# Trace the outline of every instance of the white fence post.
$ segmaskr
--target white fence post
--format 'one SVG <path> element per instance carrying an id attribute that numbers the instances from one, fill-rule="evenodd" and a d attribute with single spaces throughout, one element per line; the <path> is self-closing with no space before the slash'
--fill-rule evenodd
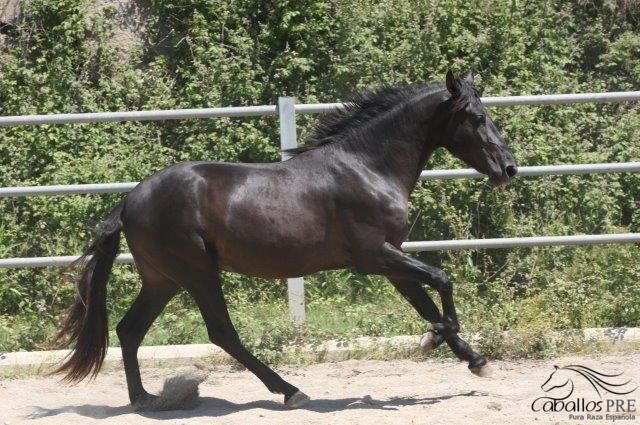
<path id="1" fill-rule="evenodd" d="M 278 102 L 278 111 L 280 126 L 280 145 L 282 150 L 289 149 L 297 147 L 296 123 L 295 100 L 293 97 L 279 97 Z M 289 313 L 292 320 L 299 325 L 304 324 L 305 320 L 305 306 L 304 281 L 302 277 L 297 278 L 291 278 L 287 279 L 288 291 Z M 282 161 L 287 159 L 291 156 L 282 151 Z"/>

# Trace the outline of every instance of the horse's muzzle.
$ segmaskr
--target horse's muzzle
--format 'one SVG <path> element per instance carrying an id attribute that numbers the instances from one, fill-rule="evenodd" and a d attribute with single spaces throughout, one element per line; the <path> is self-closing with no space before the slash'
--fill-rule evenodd
<path id="1" fill-rule="evenodd" d="M 503 186 L 509 183 L 516 175 L 518 171 L 518 167 L 514 164 L 509 165 L 505 166 L 500 174 L 497 173 L 489 175 L 489 182 L 494 186 Z"/>

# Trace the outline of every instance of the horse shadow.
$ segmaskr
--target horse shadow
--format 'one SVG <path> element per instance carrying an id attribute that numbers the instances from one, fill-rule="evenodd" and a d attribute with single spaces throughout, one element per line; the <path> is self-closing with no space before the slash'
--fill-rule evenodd
<path id="1" fill-rule="evenodd" d="M 38 406 L 34 406 L 34 412 L 26 416 L 29 420 L 55 416 L 66 413 L 73 413 L 93 419 L 105 419 L 127 414 L 136 413 L 144 417 L 159 420 L 184 419 L 202 417 L 220 417 L 246 410 L 259 409 L 287 412 L 291 410 L 282 404 L 271 400 L 261 400 L 244 403 L 237 403 L 214 397 L 201 397 L 196 408 L 189 410 L 181 410 L 154 412 L 137 412 L 130 404 L 116 407 L 104 405 L 70 405 L 51 409 Z M 384 400 L 377 400 L 368 395 L 360 398 L 325 399 L 312 399 L 304 406 L 298 409 L 312 411 L 318 413 L 326 413 L 354 409 L 377 410 L 397 410 L 404 406 L 427 405 L 436 404 L 456 397 L 468 397 L 487 396 L 487 393 L 476 391 L 467 392 L 433 397 L 395 397 Z"/>

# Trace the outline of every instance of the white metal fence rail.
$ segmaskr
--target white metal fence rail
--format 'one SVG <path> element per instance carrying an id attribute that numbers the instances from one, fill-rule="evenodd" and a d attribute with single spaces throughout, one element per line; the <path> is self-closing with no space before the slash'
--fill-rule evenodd
<path id="1" fill-rule="evenodd" d="M 0 127 L 9 126 L 103 122 L 168 120 L 209 118 L 222 117 L 241 117 L 278 115 L 278 108 L 274 105 L 263 105 L 259 106 L 233 107 L 138 111 L 87 113 L 11 116 L 0 117 Z M 492 97 L 481 97 L 482 102 L 487 106 L 543 105 L 600 102 L 619 102 L 640 100 L 640 91 L 624 92 L 539 95 Z M 341 102 L 340 103 L 298 104 L 294 106 L 295 112 L 301 114 L 324 113 L 343 106 Z"/>
<path id="2" fill-rule="evenodd" d="M 296 114 L 325 113 L 344 106 L 340 103 L 312 104 L 295 104 L 294 98 L 280 98 L 278 105 L 166 110 L 62 114 L 44 115 L 10 116 L 0 117 L 0 127 L 23 125 L 43 125 L 77 123 L 193 119 L 221 117 L 241 117 L 279 115 L 281 146 L 284 150 L 296 146 Z M 528 237 L 470 240 L 430 241 L 405 242 L 402 248 L 407 251 L 525 247 L 563 245 L 584 245 L 610 243 L 640 243 L 640 233 L 623 233 L 622 234 Z M 622 92 L 491 97 L 481 98 L 486 106 L 543 105 L 595 102 L 619 102 L 640 100 L 640 91 Z M 115 183 L 13 187 L 0 188 L 0 198 L 6 197 L 124 192 L 131 190 L 138 182 Z M 532 176 L 578 174 L 631 172 L 640 172 L 640 161 L 626 163 L 553 165 L 519 168 L 519 176 Z M 68 265 L 78 258 L 77 256 L 60 256 L 56 257 L 14 258 L 0 259 L 0 268 L 18 268 Z M 298 323 L 304 322 L 304 299 L 303 280 L 299 278 L 288 281 L 290 311 L 291 317 Z M 453 170 L 428 170 L 421 173 L 421 180 L 473 178 L 480 178 L 481 174 L 472 169 L 457 169 Z M 121 254 L 115 261 L 119 263 L 132 263 L 131 254 Z"/>
<path id="3" fill-rule="evenodd" d="M 77 194 L 106 193 L 128 192 L 136 186 L 139 182 L 125 182 L 121 183 L 85 184 L 36 186 L 8 187 L 0 188 L 0 198 L 7 197 L 38 196 L 47 196 Z M 518 168 L 518 177 L 546 176 L 557 175 L 574 175 L 604 173 L 640 172 L 640 162 L 627 162 L 625 163 L 609 163 L 575 164 L 543 166 L 524 166 Z M 438 169 L 421 171 L 420 180 L 438 180 L 453 179 L 482 178 L 486 176 L 472 169 Z"/>

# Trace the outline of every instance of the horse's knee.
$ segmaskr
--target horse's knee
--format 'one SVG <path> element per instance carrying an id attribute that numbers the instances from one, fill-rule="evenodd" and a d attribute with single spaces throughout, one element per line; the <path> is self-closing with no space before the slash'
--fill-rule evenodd
<path id="1" fill-rule="evenodd" d="M 454 321 L 452 317 L 444 315 L 442 321 L 438 323 L 434 323 L 434 329 L 439 333 L 445 336 L 445 338 L 449 338 L 451 336 L 456 334 L 460 331 L 460 327 L 458 323 Z"/>
<path id="2" fill-rule="evenodd" d="M 439 292 L 450 293 L 453 291 L 453 285 L 447 274 L 443 270 L 439 269 L 433 273 L 433 278 L 434 282 L 437 286 Z"/>

